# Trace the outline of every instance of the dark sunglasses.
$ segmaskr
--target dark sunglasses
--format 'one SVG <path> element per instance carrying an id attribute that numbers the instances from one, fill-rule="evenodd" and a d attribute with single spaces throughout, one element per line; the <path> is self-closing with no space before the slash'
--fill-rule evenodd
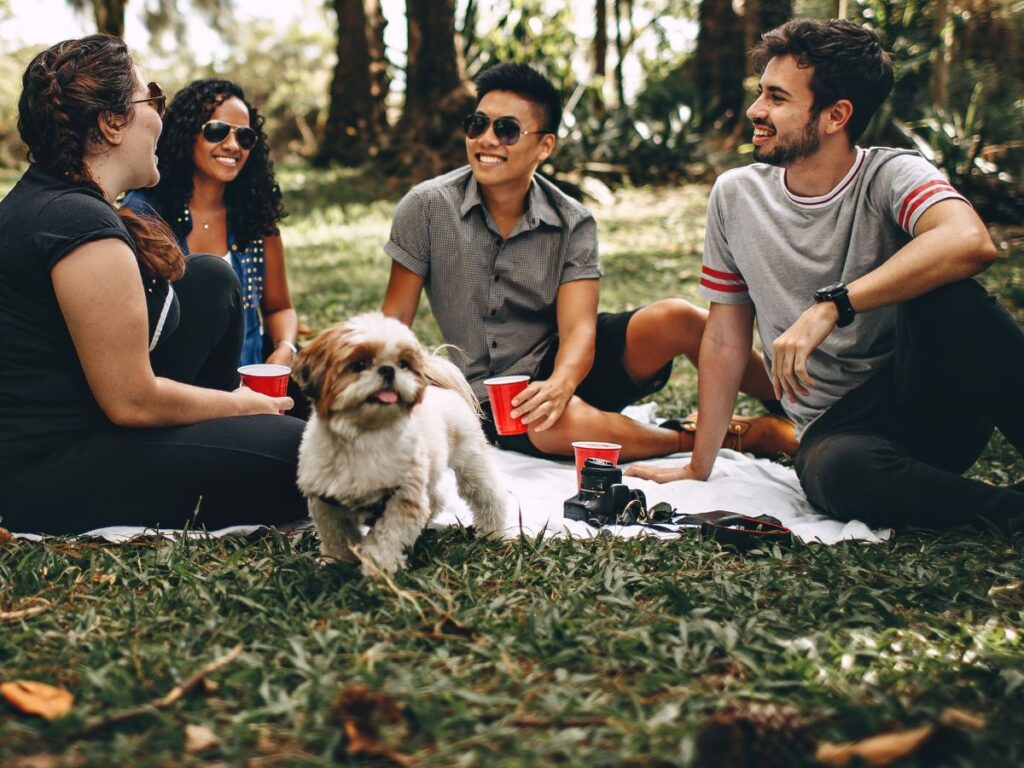
<path id="1" fill-rule="evenodd" d="M 201 131 L 204 139 L 211 143 L 216 144 L 225 141 L 230 133 L 234 132 L 237 143 L 241 149 L 248 150 L 254 146 L 258 138 L 256 131 L 249 126 L 237 126 L 218 120 L 210 120 L 202 126 Z"/>
<path id="2" fill-rule="evenodd" d="M 496 137 L 501 144 L 508 146 L 516 144 L 522 135 L 538 134 L 536 135 L 550 134 L 555 135 L 553 131 L 529 131 L 522 129 L 519 123 L 514 118 L 508 117 L 500 117 L 493 120 L 493 130 Z M 484 134 L 492 122 L 490 117 L 481 113 L 474 113 L 465 117 L 463 121 L 463 128 L 468 139 L 475 139 Z"/>
<path id="3" fill-rule="evenodd" d="M 167 97 L 158 84 L 154 82 L 147 83 L 149 95 L 147 98 L 128 102 L 131 104 L 143 103 L 150 102 L 160 118 L 163 117 L 166 111 L 167 103 Z"/>

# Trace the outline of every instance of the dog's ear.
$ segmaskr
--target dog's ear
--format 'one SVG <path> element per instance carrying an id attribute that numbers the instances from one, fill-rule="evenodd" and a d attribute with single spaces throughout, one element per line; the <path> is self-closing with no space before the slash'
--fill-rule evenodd
<path id="1" fill-rule="evenodd" d="M 341 326 L 334 326 L 322 332 L 312 341 L 301 349 L 293 362 L 292 377 L 304 395 L 317 406 L 317 410 L 322 413 L 329 409 L 330 403 L 322 403 L 324 393 L 329 391 L 331 380 L 333 376 L 333 362 L 339 347 L 343 345 L 344 332 Z"/>
<path id="2" fill-rule="evenodd" d="M 310 346 L 304 346 L 293 360 L 291 377 L 295 381 L 303 395 L 312 402 L 317 402 L 320 396 L 319 377 L 315 376 L 313 370 L 313 354 L 309 352 Z"/>
<path id="3" fill-rule="evenodd" d="M 411 369 L 418 379 L 418 390 L 413 405 L 419 404 L 424 398 L 429 381 L 426 370 L 427 364 L 428 354 L 418 342 L 410 346 L 409 356 Z"/>

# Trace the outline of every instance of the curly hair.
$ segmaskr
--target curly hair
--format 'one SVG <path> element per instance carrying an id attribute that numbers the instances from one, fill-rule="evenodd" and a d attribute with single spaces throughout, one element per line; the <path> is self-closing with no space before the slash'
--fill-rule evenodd
<path id="1" fill-rule="evenodd" d="M 240 99 L 248 108 L 251 126 L 259 137 L 237 178 L 225 187 L 225 201 L 232 215 L 231 225 L 239 242 L 246 243 L 258 237 L 278 234 L 277 222 L 286 216 L 280 189 L 275 181 L 267 137 L 263 129 L 264 119 L 247 100 L 241 87 L 231 81 L 216 79 L 195 80 L 177 93 L 168 108 L 157 150 L 160 181 L 148 194 L 156 210 L 181 236 L 185 235 L 186 222 L 179 222 L 181 212 L 192 197 L 194 169 L 193 150 L 201 129 L 223 101 L 233 97 Z"/>
<path id="2" fill-rule="evenodd" d="M 764 34 L 751 53 L 755 70 L 761 73 L 773 57 L 792 55 L 800 68 L 812 68 L 811 88 L 814 98 L 812 110 L 816 117 L 825 108 L 842 99 L 848 99 L 855 108 L 846 128 L 851 143 L 857 140 L 866 128 L 874 114 L 893 89 L 894 75 L 891 55 L 883 49 L 880 36 L 877 32 L 845 20 L 794 19 Z"/>
<path id="3" fill-rule="evenodd" d="M 88 188 L 103 196 L 104 192 L 93 178 L 85 161 L 87 143 L 103 141 L 97 122 L 101 114 L 120 115 L 130 122 L 136 114 L 132 99 L 137 83 L 134 62 L 121 38 L 100 34 L 61 42 L 37 54 L 28 65 L 22 79 L 23 88 L 19 101 L 18 131 L 28 150 L 28 160 L 53 177 Z M 126 208 L 118 211 L 135 244 L 137 257 L 146 275 L 175 280 L 184 273 L 185 260 L 172 234 L 162 222 L 140 218 Z"/>

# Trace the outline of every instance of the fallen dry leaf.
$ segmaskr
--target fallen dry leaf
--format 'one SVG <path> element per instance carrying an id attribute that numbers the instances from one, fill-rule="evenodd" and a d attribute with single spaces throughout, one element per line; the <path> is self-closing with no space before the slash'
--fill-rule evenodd
<path id="1" fill-rule="evenodd" d="M 818 745 L 816 759 L 829 765 L 844 766 L 856 758 L 871 766 L 886 766 L 913 754 L 918 754 L 923 760 L 933 753 L 935 757 L 945 756 L 966 746 L 966 730 L 982 731 L 986 725 L 984 719 L 972 713 L 948 707 L 942 713 L 937 723 L 912 729 L 883 734 L 855 742 L 839 744 L 824 742 Z"/>
<path id="2" fill-rule="evenodd" d="M 23 713 L 37 715 L 50 720 L 56 719 L 65 715 L 71 710 L 73 703 L 73 695 L 65 689 L 34 681 L 14 681 L 0 684 L 0 694 L 14 707 Z"/>
<path id="3" fill-rule="evenodd" d="M 871 766 L 887 766 L 914 753 L 933 735 L 935 728 L 933 724 L 909 730 L 883 734 L 855 742 L 836 744 L 825 742 L 819 744 L 815 756 L 818 761 L 832 766 L 845 766 L 856 757 Z"/>
<path id="4" fill-rule="evenodd" d="M 896 731 L 845 744 L 820 743 L 815 757 L 821 762 L 830 765 L 845 765 L 856 757 L 867 765 L 890 765 L 911 755 L 916 756 L 930 765 L 968 747 L 968 739 L 965 731 L 971 730 L 978 731 L 985 729 L 985 720 L 964 710 L 946 709 L 935 723 L 903 731 Z"/>
<path id="5" fill-rule="evenodd" d="M 986 721 L 981 717 L 975 714 L 954 708 L 947 708 L 942 713 L 940 717 L 940 723 L 951 728 L 956 728 L 964 730 L 975 730 L 980 731 L 985 729 L 986 725 Z"/>
<path id="6" fill-rule="evenodd" d="M 13 540 L 13 536 L 7 529 L 0 527 L 0 544 L 4 544 Z"/>
<path id="7" fill-rule="evenodd" d="M 66 752 L 60 755 L 45 753 L 10 758 L 4 764 L 4 768 L 78 768 L 85 764 L 85 760 L 80 754 L 72 752 Z"/>
<path id="8" fill-rule="evenodd" d="M 411 757 L 392 748 L 381 740 L 381 725 L 395 726 L 403 723 L 402 705 L 384 693 L 372 691 L 363 685 L 353 685 L 341 693 L 333 705 L 333 712 L 342 724 L 346 740 L 345 748 L 349 755 L 363 754 L 385 759 L 400 765 L 410 765 L 414 762 Z"/>
<path id="9" fill-rule="evenodd" d="M 97 572 L 92 575 L 92 584 L 97 585 L 104 584 L 108 586 L 114 586 L 116 582 L 116 574 L 105 574 Z"/>
<path id="10" fill-rule="evenodd" d="M 185 742 L 184 749 L 189 754 L 195 754 L 216 746 L 219 744 L 219 739 L 210 728 L 204 725 L 199 725 L 187 724 L 185 727 Z"/>

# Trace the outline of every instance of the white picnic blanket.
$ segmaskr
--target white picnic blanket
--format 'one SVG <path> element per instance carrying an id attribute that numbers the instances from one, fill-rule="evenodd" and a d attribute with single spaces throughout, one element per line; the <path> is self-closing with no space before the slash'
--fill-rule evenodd
<path id="1" fill-rule="evenodd" d="M 852 539 L 874 542 L 888 541 L 892 536 L 891 529 L 873 530 L 860 521 L 842 522 L 829 519 L 814 510 L 806 499 L 793 470 L 773 462 L 723 448 L 708 482 L 688 481 L 660 484 L 631 477 L 624 478 L 625 483 L 644 492 L 649 506 L 662 502 L 668 502 L 681 514 L 726 510 L 754 516 L 768 514 L 780 520 L 802 541 L 829 544 Z M 599 531 L 583 521 L 568 520 L 563 517 L 563 501 L 576 493 L 576 476 L 574 462 L 549 460 L 493 449 L 501 480 L 508 493 L 507 533 L 533 536 L 543 531 L 552 536 L 593 537 Z M 457 494 L 453 475 L 448 474 L 441 485 L 448 505 L 431 525 L 435 527 L 472 523 L 472 514 Z M 663 538 L 673 538 L 678 535 L 640 526 L 606 526 L 603 530 L 618 536 L 654 535 Z M 689 460 L 689 454 L 680 453 L 661 459 L 644 461 L 650 464 L 678 465 Z"/>
<path id="2" fill-rule="evenodd" d="M 802 541 L 832 544 L 844 540 L 879 542 L 891 539 L 892 529 L 872 530 L 859 521 L 843 522 L 829 519 L 815 511 L 806 500 L 794 471 L 776 463 L 723 448 L 709 482 L 685 481 L 663 484 L 625 477 L 626 485 L 644 490 L 649 506 L 666 501 L 682 515 L 721 509 L 751 515 L 768 514 L 780 520 Z M 563 501 L 577 492 L 574 462 L 542 459 L 489 447 L 499 474 L 499 479 L 507 494 L 506 534 L 535 536 L 544 530 L 551 537 L 566 536 L 588 538 L 597 535 L 598 530 L 581 521 L 567 520 L 563 518 Z M 443 495 L 447 501 L 445 509 L 432 523 L 432 528 L 472 523 L 472 514 L 457 493 L 453 474 L 449 471 L 442 482 Z M 157 533 L 150 529 L 128 526 L 100 528 L 85 534 L 113 542 L 123 542 L 140 535 Z M 641 526 L 609 526 L 602 530 L 618 536 L 652 535 L 672 539 L 679 534 L 663 532 Z M 653 404 L 625 411 L 635 418 L 653 421 Z M 214 536 L 249 533 L 260 526 L 237 526 L 208 533 Z M 677 465 L 688 460 L 690 454 L 678 454 L 645 463 Z M 181 532 L 160 530 L 161 535 L 173 536 Z M 30 534 L 14 534 L 27 538 L 40 538 Z"/>

